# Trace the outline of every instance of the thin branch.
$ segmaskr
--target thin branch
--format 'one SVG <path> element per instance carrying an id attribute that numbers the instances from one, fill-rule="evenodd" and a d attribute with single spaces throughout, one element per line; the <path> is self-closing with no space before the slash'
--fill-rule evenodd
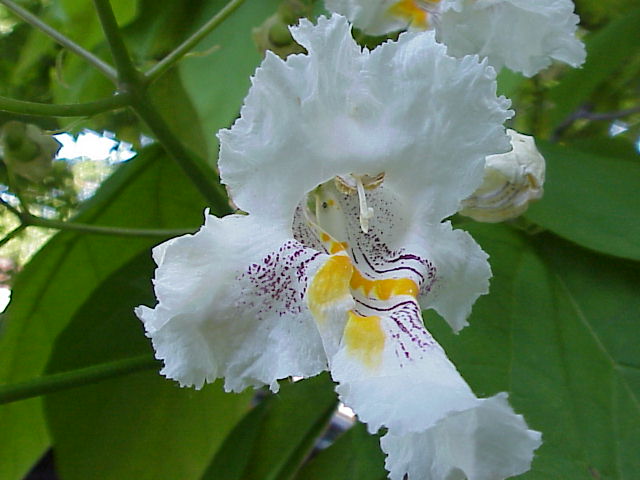
<path id="1" fill-rule="evenodd" d="M 116 227 L 86 224 L 53 220 L 42 218 L 30 214 L 25 220 L 25 225 L 52 229 L 74 231 L 91 234 L 115 236 L 154 237 L 167 238 L 186 234 L 193 233 L 194 229 L 135 229 Z"/>
<path id="2" fill-rule="evenodd" d="M 159 62 L 147 71 L 145 75 L 150 82 L 154 81 L 162 75 L 189 52 L 204 38 L 216 28 L 234 12 L 245 0 L 232 0 L 205 24 Z"/>
<path id="3" fill-rule="evenodd" d="M 226 193 L 220 184 L 214 181 L 215 173 L 197 156 L 187 148 L 172 131 L 155 107 L 147 93 L 148 80 L 134 67 L 123 41 L 112 9 L 109 0 L 93 0 L 105 35 L 117 67 L 120 88 L 131 94 L 131 106 L 138 115 L 147 125 L 171 158 L 178 163 L 196 187 L 210 204 L 217 214 L 229 213 L 231 209 L 228 205 Z"/>
<path id="4" fill-rule="evenodd" d="M 130 101 L 130 95 L 126 93 L 112 95 L 114 96 L 91 102 L 74 104 L 50 104 L 33 102 L 18 100 L 0 96 L 0 111 L 3 111 L 17 114 L 34 116 L 73 117 L 79 117 L 90 116 L 108 111 L 115 110 L 127 106 Z"/>
<path id="5" fill-rule="evenodd" d="M 13 236 L 23 229 L 31 226 L 35 227 L 74 231 L 92 234 L 116 236 L 155 237 L 165 238 L 183 235 L 189 233 L 193 233 L 194 229 L 135 229 L 68 222 L 48 219 L 36 216 L 27 211 L 20 211 L 0 197 L 0 203 L 18 218 L 21 222 L 20 226 L 15 229 L 6 236 Z M 11 239 L 4 239 L 0 240 L 0 247 Z"/>
<path id="6" fill-rule="evenodd" d="M 22 219 L 22 217 L 23 213 L 13 206 L 11 204 L 0 197 L 0 205 L 2 205 L 6 208 L 12 213 L 18 217 L 18 219 Z"/>
<path id="7" fill-rule="evenodd" d="M 0 404 L 4 404 L 82 386 L 141 371 L 159 368 L 159 362 L 148 355 L 141 356 L 105 363 L 70 371 L 48 375 L 25 382 L 0 386 Z"/>
<path id="8" fill-rule="evenodd" d="M 94 5 L 97 13 L 114 61 L 117 69 L 118 80 L 122 83 L 127 84 L 131 83 L 135 84 L 139 84 L 140 73 L 136 68 L 133 63 L 122 38 L 118 24 L 110 4 L 109 0 L 94 0 Z"/>
<path id="9" fill-rule="evenodd" d="M 10 241 L 11 240 L 26 228 L 26 225 L 22 224 L 21 224 L 12 230 L 0 240 L 0 248 Z"/>
<path id="10" fill-rule="evenodd" d="M 586 111 L 581 111 L 577 112 L 576 119 L 585 119 L 595 121 L 600 121 L 613 120 L 624 117 L 632 115 L 640 112 L 640 105 L 635 107 L 618 111 L 598 113 L 594 112 Z"/>
<path id="11" fill-rule="evenodd" d="M 17 186 L 16 178 L 11 169 L 7 169 L 7 181 L 9 189 L 14 193 L 18 200 L 22 209 L 22 212 L 16 209 L 19 213 L 16 213 L 22 221 L 23 216 L 31 216 L 27 203 L 24 198 L 21 191 Z"/>
<path id="12" fill-rule="evenodd" d="M 556 128 L 551 136 L 551 140 L 555 141 L 578 120 L 583 119 L 594 121 L 606 121 L 613 120 L 635 114 L 640 112 L 640 106 L 618 111 L 611 112 L 595 113 L 591 111 L 592 106 L 588 104 L 582 106 L 570 115 Z"/>
<path id="13" fill-rule="evenodd" d="M 46 34 L 61 45 L 84 59 L 91 65 L 98 70 L 114 83 L 117 81 L 117 74 L 114 68 L 55 29 L 43 22 L 35 16 L 15 3 L 11 0 L 0 0 L 1 5 L 2 4 L 27 23 Z"/>

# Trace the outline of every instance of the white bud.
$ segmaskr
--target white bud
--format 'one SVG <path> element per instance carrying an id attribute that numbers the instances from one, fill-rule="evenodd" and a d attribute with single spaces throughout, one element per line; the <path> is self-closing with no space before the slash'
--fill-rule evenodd
<path id="1" fill-rule="evenodd" d="M 482 185 L 469 197 L 462 202 L 462 209 L 460 213 L 481 222 L 499 222 L 515 218 L 525 212 L 530 202 L 542 197 L 545 172 L 545 162 L 544 158 L 537 149 L 533 137 L 520 134 L 512 130 L 506 130 L 511 137 L 512 151 L 504 154 L 494 155 L 487 157 Z"/>

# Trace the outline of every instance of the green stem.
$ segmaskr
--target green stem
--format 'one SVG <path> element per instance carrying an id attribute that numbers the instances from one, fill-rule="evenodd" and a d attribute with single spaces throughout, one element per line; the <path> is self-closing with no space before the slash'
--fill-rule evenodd
<path id="1" fill-rule="evenodd" d="M 154 237 L 160 237 L 164 238 L 193 233 L 193 229 L 134 229 L 77 223 L 47 219 L 36 216 L 26 211 L 22 212 L 0 198 L 0 203 L 12 213 L 17 216 L 22 224 L 12 231 L 0 241 L 0 247 L 8 241 L 20 231 L 25 228 L 31 226 L 61 230 L 75 231 L 93 234 L 117 236 Z"/>
<path id="2" fill-rule="evenodd" d="M 133 63 L 122 38 L 116 19 L 110 4 L 109 0 L 94 0 L 94 4 L 97 13 L 114 61 L 117 69 L 118 80 L 122 84 L 126 85 L 130 83 L 136 84 L 140 83 L 140 73 L 136 68 Z"/>
<path id="3" fill-rule="evenodd" d="M 221 216 L 231 212 L 226 192 L 219 182 L 213 181 L 216 175 L 214 171 L 205 164 L 203 160 L 185 147 L 172 132 L 167 124 L 153 105 L 150 99 L 145 93 L 135 98 L 132 107 L 153 133 L 172 159 L 176 161 L 210 205 L 214 214 Z"/>
<path id="4" fill-rule="evenodd" d="M 172 159 L 178 163 L 196 187 L 210 204 L 217 214 L 229 213 L 230 209 L 225 192 L 221 185 L 213 180 L 215 174 L 201 159 L 183 145 L 175 135 L 152 103 L 147 91 L 148 84 L 147 80 L 134 66 L 124 44 L 114 15 L 109 0 L 93 0 L 105 35 L 109 44 L 118 72 L 118 76 L 121 90 L 131 94 L 131 106 L 138 115 L 147 125 Z"/>
<path id="5" fill-rule="evenodd" d="M 43 22 L 35 16 L 15 3 L 11 0 L 0 0 L 1 5 L 2 4 L 27 23 L 38 29 L 49 36 L 61 45 L 84 59 L 91 65 L 115 83 L 117 80 L 117 74 L 113 67 L 108 64 L 67 37 L 55 29 Z"/>
<path id="6" fill-rule="evenodd" d="M 23 230 L 27 227 L 25 226 L 27 225 L 21 224 L 12 230 L 0 240 L 0 247 L 4 246 L 7 243 L 11 240 Z"/>
<path id="7" fill-rule="evenodd" d="M 186 234 L 193 233 L 194 229 L 134 229 L 115 227 L 85 224 L 52 220 L 30 215 L 22 218 L 25 220 L 25 226 L 31 226 L 61 230 L 66 230 L 94 234 L 116 236 L 155 237 L 167 238 Z"/>
<path id="8" fill-rule="evenodd" d="M 70 117 L 78 117 L 89 116 L 121 108 L 127 106 L 130 100 L 130 96 L 126 93 L 122 93 L 103 99 L 91 102 L 75 104 L 50 104 L 33 102 L 18 100 L 0 96 L 0 111 L 24 115 L 39 116 Z"/>
<path id="9" fill-rule="evenodd" d="M 0 204 L 2 205 L 15 215 L 21 220 L 23 215 L 21 211 L 16 208 L 6 201 L 1 198 L 0 199 Z"/>
<path id="10" fill-rule="evenodd" d="M 12 208 L 7 202 L 2 201 L 1 203 L 5 205 L 8 209 L 12 211 L 17 214 L 22 221 L 22 215 L 31 216 L 28 205 L 22 194 L 21 190 L 17 187 L 17 183 L 16 178 L 11 169 L 8 169 L 7 172 L 8 188 L 14 193 L 18 200 L 23 212 L 20 212 L 18 209 L 12 210 L 13 206 Z"/>
<path id="11" fill-rule="evenodd" d="M 158 361 L 146 355 L 105 363 L 70 371 L 48 375 L 25 382 L 0 386 L 0 405 L 28 398 L 35 397 L 68 389 L 94 383 L 108 379 L 150 369 L 155 369 L 159 367 Z"/>
<path id="12" fill-rule="evenodd" d="M 232 14 L 245 0 L 232 0 L 205 24 L 159 62 L 147 71 L 145 75 L 147 79 L 151 82 L 157 79 L 189 52 L 205 37 Z"/>

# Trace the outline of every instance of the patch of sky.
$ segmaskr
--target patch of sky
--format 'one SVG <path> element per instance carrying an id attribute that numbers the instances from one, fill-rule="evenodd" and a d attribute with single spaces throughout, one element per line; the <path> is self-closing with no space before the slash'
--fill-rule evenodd
<path id="1" fill-rule="evenodd" d="M 70 168 L 73 174 L 73 183 L 79 199 L 83 201 L 92 196 L 102 183 L 120 165 L 136 156 L 131 144 L 117 140 L 112 132 L 99 133 L 89 130 L 85 130 L 76 136 L 66 133 L 58 134 L 54 136 L 61 146 L 55 158 L 56 161 L 65 162 Z M 49 238 L 55 232 L 47 229 L 29 228 L 20 235 L 4 245 L 0 251 L 0 312 L 4 311 L 9 302 L 11 293 L 9 277 L 13 274 L 4 272 L 19 270 Z M 32 205 L 32 212 L 45 218 L 57 218 L 58 213 L 53 207 L 45 205 Z M 0 216 L 0 230 L 6 233 L 18 225 L 17 219 L 11 214 Z M 19 202 L 16 196 L 9 192 L 6 186 L 0 184 L 0 198 L 18 208 Z M 53 188 L 48 194 L 53 197 L 64 195 L 63 191 Z M 142 146 L 152 143 L 152 139 L 146 137 L 141 139 Z M 12 266 L 5 268 L 4 263 Z"/>

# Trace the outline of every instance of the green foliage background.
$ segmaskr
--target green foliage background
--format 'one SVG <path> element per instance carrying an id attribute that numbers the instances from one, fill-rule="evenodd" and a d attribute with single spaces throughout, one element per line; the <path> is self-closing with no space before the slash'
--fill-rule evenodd
<path id="1" fill-rule="evenodd" d="M 477 301 L 468 327 L 456 337 L 433 312 L 425 313 L 425 321 L 479 397 L 508 390 L 513 407 L 544 437 L 531 471 L 519 477 L 527 480 L 638 479 L 640 468 L 640 162 L 636 144 L 640 135 L 640 10 L 634 0 L 578 0 L 588 58 L 583 68 L 572 70 L 557 65 L 530 80 L 506 71 L 499 76 L 499 90 L 512 98 L 517 115 L 512 125 L 521 132 L 534 134 L 547 161 L 546 195 L 516 224 L 487 226 L 456 218 L 460 227 L 469 230 L 489 255 L 494 274 L 490 294 Z M 0 406 L 0 480 L 21 480 L 46 450 L 52 447 L 60 479 L 303 480 L 376 480 L 386 478 L 377 439 L 359 425 L 342 434 L 333 445 L 309 459 L 308 454 L 327 426 L 336 405 L 332 382 L 325 376 L 282 386 L 281 392 L 254 406 L 251 392 L 228 396 L 217 383 L 198 391 L 180 388 L 151 369 L 68 390 Z M 153 353 L 132 310 L 138 304 L 154 304 L 150 281 L 154 269 L 148 251 L 160 239 L 106 236 L 64 230 L 53 237 L 24 268 L 14 282 L 12 303 L 0 322 L 0 387 L 50 374 Z M 276 12 L 278 0 L 248 0 L 150 88 L 147 95 L 173 134 L 206 169 L 211 191 L 215 191 L 216 131 L 234 121 L 260 58 L 250 31 Z M 0 111 L 0 123 L 19 118 L 52 130 L 108 129 L 139 147 L 137 157 L 118 168 L 93 197 L 75 210 L 73 222 L 132 228 L 198 228 L 206 205 L 221 213 L 229 211 L 224 199 L 205 198 L 166 148 L 166 140 L 126 108 L 84 118 L 33 117 Z M 0 6 L 0 96 L 56 104 L 85 102 L 111 96 L 115 86 L 82 61 Z M 222 0 L 110 1 L 135 64 L 145 71 L 224 7 Z M 107 62 L 112 61 L 93 3 L 70 0 L 29 1 L 20 4 Z M 608 129 L 615 118 L 627 122 L 628 130 L 612 139 Z M 30 200 L 63 209 L 41 191 Z M 141 133 L 157 140 L 151 147 L 140 145 Z"/>

